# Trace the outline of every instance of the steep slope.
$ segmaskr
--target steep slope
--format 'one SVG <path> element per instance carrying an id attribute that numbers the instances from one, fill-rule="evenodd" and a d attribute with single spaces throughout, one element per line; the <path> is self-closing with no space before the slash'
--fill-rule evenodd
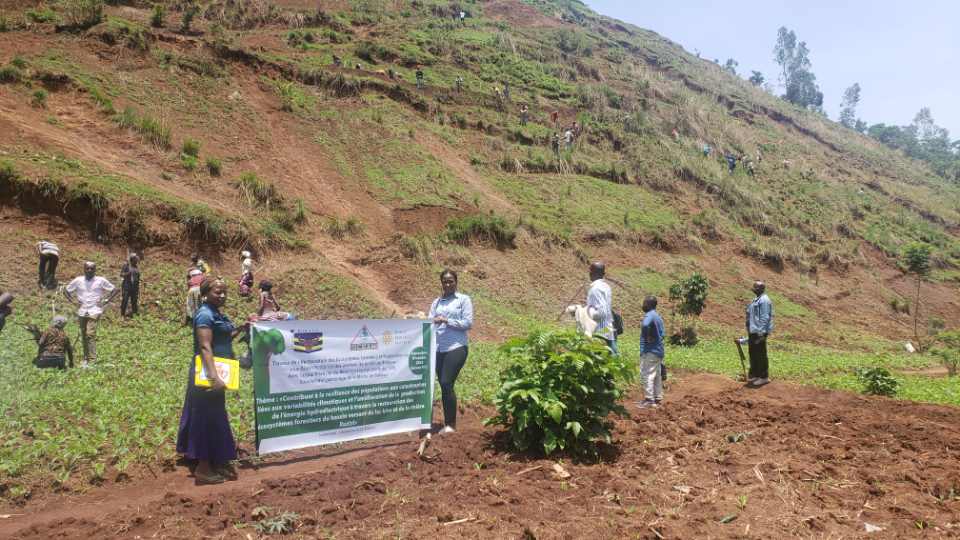
<path id="1" fill-rule="evenodd" d="M 924 313 L 955 325 L 960 316 L 956 292 L 960 191 L 917 164 L 848 129 L 774 98 L 651 32 L 597 15 L 574 0 L 459 2 L 238 2 L 205 1 L 187 31 L 183 23 L 187 2 L 168 2 L 161 27 L 151 27 L 148 5 L 134 1 L 106 7 L 103 21 L 84 30 L 62 28 L 65 4 L 3 4 L 9 31 L 0 33 L 0 58 L 8 74 L 0 88 L 0 146 L 5 166 L 0 201 L 17 212 L 58 214 L 103 242 L 140 249 L 154 245 L 178 254 L 255 247 L 268 272 L 293 269 L 313 256 L 288 257 L 288 251 L 321 253 L 334 269 L 373 291 L 391 311 L 421 310 L 434 291 L 434 271 L 447 265 L 467 270 L 464 286 L 482 300 L 491 336 L 521 321 L 547 320 L 582 282 L 584 260 L 604 258 L 625 286 L 618 296 L 633 318 L 643 292 L 665 295 L 670 280 L 700 269 L 713 284 L 708 331 L 726 333 L 737 328 L 748 281 L 763 277 L 779 295 L 787 335 L 828 344 L 859 342 L 859 334 L 906 338 L 908 316 L 891 311 L 889 302 L 913 295 L 911 282 L 899 269 L 896 261 L 905 244 L 920 241 L 935 247 L 933 282 L 925 288 Z M 519 234 L 514 246 L 496 250 L 480 237 L 463 247 L 446 236 L 448 221 L 462 215 L 502 215 Z M 576 120 L 583 130 L 571 151 L 552 152 L 553 111 L 564 128 Z M 754 176 L 742 164 L 730 175 L 722 158 L 726 152 L 754 161 Z M 189 140 L 200 143 L 198 158 L 180 151 Z M 814 314 L 831 321 L 831 327 L 804 325 Z M 520 125 L 519 105 L 530 105 L 530 123 Z M 414 73 L 421 65 L 426 88 L 417 90 Z M 208 171 L 208 159 L 220 160 L 219 175 Z"/>

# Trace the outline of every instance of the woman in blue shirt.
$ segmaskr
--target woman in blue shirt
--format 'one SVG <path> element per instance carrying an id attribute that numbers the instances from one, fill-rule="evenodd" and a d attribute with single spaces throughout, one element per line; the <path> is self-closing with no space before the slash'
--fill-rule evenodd
<path id="1" fill-rule="evenodd" d="M 444 418 L 444 427 L 440 433 L 445 434 L 453 433 L 456 427 L 457 401 L 454 386 L 457 378 L 467 359 L 468 351 L 467 331 L 471 329 L 473 322 L 473 307 L 470 297 L 457 292 L 458 278 L 456 272 L 445 270 L 440 275 L 442 295 L 432 303 L 429 314 L 434 323 L 437 343 L 436 372 L 441 389 Z"/>
<path id="2" fill-rule="evenodd" d="M 235 327 L 228 317 L 221 312 L 227 300 L 227 285 L 223 280 L 206 278 L 200 286 L 201 305 L 193 319 L 194 333 L 194 357 L 200 354 L 205 372 L 214 378 L 211 388 L 195 387 L 195 360 L 191 358 L 187 389 L 177 438 L 177 452 L 198 463 L 194 472 L 196 485 L 219 484 L 228 479 L 235 480 L 238 474 L 229 462 L 237 458 L 236 447 L 226 410 L 225 397 L 225 382 L 218 377 L 213 357 L 235 358 L 232 343 L 233 339 L 245 330 L 247 326 Z"/>

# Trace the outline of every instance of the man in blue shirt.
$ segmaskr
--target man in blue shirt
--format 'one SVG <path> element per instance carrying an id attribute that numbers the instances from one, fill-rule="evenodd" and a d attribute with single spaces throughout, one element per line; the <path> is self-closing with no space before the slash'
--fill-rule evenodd
<path id="1" fill-rule="evenodd" d="M 756 281 L 752 289 L 756 296 L 755 300 L 748 305 L 746 311 L 746 327 L 749 337 L 748 343 L 750 366 L 748 380 L 748 384 L 752 386 L 762 386 L 769 383 L 767 347 L 767 338 L 773 329 L 773 308 L 771 300 L 765 293 L 765 284 L 761 281 Z"/>
<path id="2" fill-rule="evenodd" d="M 638 403 L 639 408 L 658 408 L 663 398 L 662 364 L 664 356 L 664 322 L 656 310 L 657 300 L 655 296 L 648 296 L 643 301 L 642 308 L 645 314 L 641 329 L 640 348 L 641 380 L 644 387 L 644 400 Z"/>

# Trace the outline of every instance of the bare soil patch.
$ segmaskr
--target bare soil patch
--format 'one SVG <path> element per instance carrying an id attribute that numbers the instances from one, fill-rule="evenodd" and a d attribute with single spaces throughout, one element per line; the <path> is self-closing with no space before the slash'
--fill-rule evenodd
<path id="1" fill-rule="evenodd" d="M 15 534 L 15 538 L 135 538 L 255 538 L 253 510 L 258 507 L 298 513 L 297 534 L 308 538 L 331 533 L 338 538 L 420 537 L 513 538 L 755 538 L 838 538 L 864 535 L 867 524 L 883 528 L 882 537 L 915 536 L 922 528 L 937 537 L 955 537 L 960 526 L 958 451 L 960 413 L 957 409 L 866 397 L 777 382 L 758 390 L 748 390 L 726 377 L 684 373 L 670 381 L 666 405 L 659 410 L 632 411 L 631 417 L 615 420 L 616 445 L 605 448 L 603 462 L 594 464 L 560 460 L 569 477 L 564 479 L 553 469 L 557 461 L 505 452 L 500 434 L 479 424 L 489 408 L 467 408 L 456 436 L 434 437 L 422 460 L 416 457 L 416 437 L 398 437 L 377 448 L 276 466 L 268 477 L 246 470 L 238 483 L 203 489 L 190 486 L 184 470 L 141 481 L 137 491 L 121 502 L 114 498 L 72 502 L 72 513 L 35 507 L 14 511 L 28 514 L 0 522 L 0 534 Z"/>

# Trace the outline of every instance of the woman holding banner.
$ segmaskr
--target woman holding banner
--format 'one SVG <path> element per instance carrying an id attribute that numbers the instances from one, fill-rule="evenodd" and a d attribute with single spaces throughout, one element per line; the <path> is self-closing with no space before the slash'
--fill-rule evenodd
<path id="1" fill-rule="evenodd" d="M 457 292 L 458 278 L 456 272 L 446 269 L 440 275 L 442 295 L 432 303 L 428 317 L 433 319 L 437 344 L 436 373 L 441 388 L 444 417 L 444 426 L 440 434 L 454 433 L 456 427 L 457 401 L 454 386 L 457 378 L 467 359 L 468 351 L 467 332 L 471 329 L 473 322 L 473 307 L 470 297 Z"/>
<path id="2" fill-rule="evenodd" d="M 222 279 L 205 278 L 200 287 L 201 304 L 193 320 L 194 332 L 194 356 L 200 356 L 206 372 L 213 379 L 210 387 L 196 387 L 195 382 L 195 358 L 191 359 L 187 389 L 177 438 L 177 452 L 196 462 L 194 473 L 196 485 L 217 484 L 237 478 L 237 472 L 229 462 L 237 458 L 236 446 L 227 415 L 225 400 L 225 381 L 221 380 L 214 367 L 214 357 L 235 359 L 232 343 L 233 339 L 245 330 L 247 325 L 237 328 L 222 311 L 227 299 L 227 285 Z"/>

